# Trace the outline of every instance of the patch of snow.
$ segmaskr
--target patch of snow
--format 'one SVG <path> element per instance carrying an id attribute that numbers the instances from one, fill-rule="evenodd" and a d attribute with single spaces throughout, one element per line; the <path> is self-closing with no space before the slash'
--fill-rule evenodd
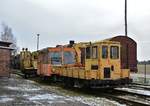
<path id="1" fill-rule="evenodd" d="M 37 105 L 43 106 L 43 104 L 41 102 L 37 101 L 33 101 L 33 103 L 35 103 Z"/>
<path id="2" fill-rule="evenodd" d="M 150 96 L 150 91 L 144 90 L 140 90 L 127 88 L 117 88 L 115 89 L 124 90 L 130 92 L 139 93 L 137 94 L 142 94 Z"/>
<path id="3" fill-rule="evenodd" d="M 125 104 L 121 104 L 115 101 L 106 99 L 106 102 L 113 104 L 116 106 L 127 106 Z"/>
<path id="4" fill-rule="evenodd" d="M 26 87 L 28 88 L 24 87 L 17 87 L 5 86 L 6 89 L 19 91 L 37 91 L 42 89 L 40 88 L 35 88 L 29 87 L 31 88 Z"/>
<path id="5" fill-rule="evenodd" d="M 65 98 L 62 96 L 60 96 L 52 94 L 39 94 L 32 97 L 27 98 L 31 101 L 34 100 L 32 101 L 37 100 L 56 100 L 61 98 Z"/>
<path id="6" fill-rule="evenodd" d="M 34 81 L 30 80 L 26 80 L 27 82 L 32 83 L 37 83 Z"/>
<path id="7" fill-rule="evenodd" d="M 104 98 L 94 97 L 84 97 L 82 96 L 78 97 L 80 96 L 76 96 L 74 97 L 67 97 L 69 98 L 65 100 L 67 100 L 75 102 L 76 101 L 86 104 L 92 106 L 113 106 L 111 105 L 116 106 L 126 106 L 126 105 L 118 103 L 119 102 L 109 100 Z"/>
<path id="8" fill-rule="evenodd" d="M 139 74 L 133 73 L 135 74 L 131 74 L 131 77 L 135 78 L 136 77 L 145 77 L 145 75 L 143 74 Z M 150 78 L 150 75 L 147 74 L 146 77 L 149 78 Z"/>
<path id="9" fill-rule="evenodd" d="M 23 97 L 29 97 L 29 94 L 24 94 Z"/>
<path id="10" fill-rule="evenodd" d="M 62 100 L 58 100 L 60 101 L 57 101 L 57 103 L 66 103 L 66 102 Z"/>
<path id="11" fill-rule="evenodd" d="M 9 102 L 15 100 L 12 98 L 10 98 L 6 96 L 0 96 L 0 103 L 4 103 Z"/>
<path id="12" fill-rule="evenodd" d="M 56 101 L 48 101 L 48 104 L 59 103 L 66 103 L 66 102 L 62 100 L 58 100 Z"/>

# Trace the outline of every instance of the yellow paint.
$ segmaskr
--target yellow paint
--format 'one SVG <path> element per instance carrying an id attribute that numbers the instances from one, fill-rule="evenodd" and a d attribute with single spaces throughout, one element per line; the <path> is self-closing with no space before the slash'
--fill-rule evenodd
<path id="1" fill-rule="evenodd" d="M 106 41 L 101 41 L 92 43 L 88 42 L 80 43 L 75 44 L 73 47 L 75 50 L 77 55 L 76 55 L 75 59 L 78 66 L 64 66 L 63 64 L 60 66 L 51 66 L 52 70 L 52 74 L 60 74 L 60 76 L 64 76 L 74 78 L 81 79 L 85 79 L 89 80 L 93 79 L 102 80 L 108 79 L 112 80 L 124 78 L 129 77 L 130 73 L 129 69 L 121 69 L 120 56 L 120 43 L 118 42 L 110 41 L 104 40 Z M 81 63 L 81 53 L 80 48 L 83 48 L 90 47 L 92 51 L 92 47 L 93 47 L 97 46 L 97 58 L 95 58 L 85 59 L 85 66 L 82 66 Z M 119 57 L 116 59 L 112 59 L 110 56 L 110 50 L 111 46 L 117 46 L 119 49 Z M 108 57 L 106 59 L 102 58 L 102 46 L 107 46 L 108 48 Z M 107 77 L 104 74 L 104 69 L 110 70 L 110 76 L 109 78 L 104 78 L 104 76 Z M 98 66 L 98 70 L 97 68 Z"/>
<path id="2" fill-rule="evenodd" d="M 119 42 L 107 41 L 101 41 L 103 42 L 87 43 L 80 43 L 75 45 L 75 47 L 78 57 L 76 57 L 78 62 L 81 62 L 81 56 L 81 52 L 79 48 L 84 48 L 88 47 L 97 46 L 98 48 L 98 58 L 94 59 L 90 58 L 91 59 L 86 59 L 85 62 L 85 68 L 82 69 L 82 71 L 79 67 L 73 68 L 72 66 L 72 69 L 67 68 L 63 69 L 62 74 L 63 76 L 74 77 L 72 78 L 87 79 L 94 79 L 103 80 L 105 79 L 104 76 L 104 68 L 110 68 L 110 78 L 106 78 L 107 79 L 113 79 L 111 80 L 118 79 L 128 77 L 129 77 L 129 72 L 127 70 L 129 69 L 125 69 L 125 70 L 123 73 L 122 71 L 120 63 L 120 44 Z M 118 46 L 119 48 L 119 58 L 117 59 L 111 59 L 110 56 L 110 47 L 112 46 Z M 102 46 L 105 46 L 103 45 L 108 46 L 108 57 L 107 59 L 103 59 L 102 56 Z M 97 65 L 99 68 L 97 69 L 93 69 L 92 71 L 91 66 L 93 65 Z M 114 70 L 111 70 L 112 65 L 114 68 Z"/>

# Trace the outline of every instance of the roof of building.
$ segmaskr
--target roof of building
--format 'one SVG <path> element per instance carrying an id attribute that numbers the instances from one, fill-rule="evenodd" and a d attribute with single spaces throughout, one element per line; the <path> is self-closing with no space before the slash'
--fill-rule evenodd
<path id="1" fill-rule="evenodd" d="M 0 46 L 0 49 L 4 49 L 15 50 L 13 48 L 9 47 Z"/>
<path id="2" fill-rule="evenodd" d="M 8 47 L 13 43 L 10 42 L 0 41 L 0 46 Z"/>

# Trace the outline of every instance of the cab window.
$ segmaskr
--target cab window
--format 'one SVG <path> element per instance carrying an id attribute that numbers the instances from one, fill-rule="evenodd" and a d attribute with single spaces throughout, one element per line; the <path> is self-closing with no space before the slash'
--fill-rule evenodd
<path id="1" fill-rule="evenodd" d="M 95 47 L 92 47 L 92 58 L 95 59 L 98 57 L 98 53 L 97 46 L 93 46 Z"/>
<path id="2" fill-rule="evenodd" d="M 102 46 L 102 58 L 104 59 L 108 58 L 108 46 Z"/>
<path id="3" fill-rule="evenodd" d="M 51 64 L 54 65 L 61 65 L 62 63 L 62 61 L 61 52 L 54 51 L 56 52 L 50 52 Z"/>
<path id="4" fill-rule="evenodd" d="M 117 46 L 111 46 L 110 51 L 110 55 L 111 59 L 118 59 L 119 57 L 119 47 Z"/>
<path id="5" fill-rule="evenodd" d="M 64 64 L 74 64 L 75 62 L 75 53 L 71 51 L 65 51 L 64 54 Z"/>
<path id="6" fill-rule="evenodd" d="M 91 55 L 91 52 L 90 47 L 87 47 L 86 50 L 86 59 L 90 59 Z"/>

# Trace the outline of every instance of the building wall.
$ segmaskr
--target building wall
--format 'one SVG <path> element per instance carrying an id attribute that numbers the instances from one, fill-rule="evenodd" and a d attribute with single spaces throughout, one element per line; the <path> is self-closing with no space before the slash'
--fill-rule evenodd
<path id="1" fill-rule="evenodd" d="M 4 49 L 0 48 L 0 76 L 7 76 L 5 77 L 9 76 L 10 70 L 10 54 L 11 54 L 9 49 Z"/>

